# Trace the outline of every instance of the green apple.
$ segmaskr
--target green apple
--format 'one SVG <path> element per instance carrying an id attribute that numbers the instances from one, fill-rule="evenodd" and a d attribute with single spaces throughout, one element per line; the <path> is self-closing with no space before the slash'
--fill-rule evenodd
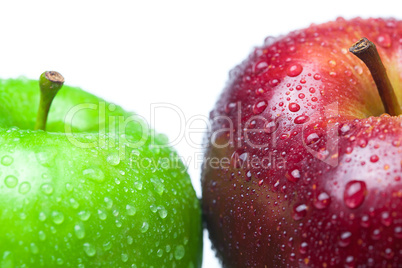
<path id="1" fill-rule="evenodd" d="M 25 79 L 0 80 L 0 267 L 156 267 L 200 267 L 202 256 L 202 234 L 200 206 L 185 168 L 175 152 L 167 144 L 167 138 L 150 130 L 142 119 L 78 88 L 64 86 L 54 100 L 48 116 L 48 111 L 53 98 L 64 82 L 62 76 L 55 72 L 45 72 L 40 79 L 40 91 L 37 81 Z"/>

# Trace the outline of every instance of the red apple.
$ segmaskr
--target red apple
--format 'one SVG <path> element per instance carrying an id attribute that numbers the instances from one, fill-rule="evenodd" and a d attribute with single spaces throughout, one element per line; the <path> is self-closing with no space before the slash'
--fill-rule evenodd
<path id="1" fill-rule="evenodd" d="M 211 114 L 213 124 L 202 177 L 203 211 L 212 242 L 224 267 L 402 267 L 402 136 L 402 117 L 400 116 L 402 99 L 402 21 L 391 19 L 357 19 L 348 20 L 341 19 L 294 32 L 279 38 L 268 38 L 263 46 L 256 48 L 246 60 L 230 72 L 229 82 Z M 364 39 L 353 47 L 354 52 L 360 59 L 349 52 L 349 48 L 363 36 L 375 43 L 390 80 L 375 55 L 375 48 L 371 47 L 364 56 L 359 54 L 362 45 L 369 45 Z M 363 61 L 370 65 L 371 73 Z"/>

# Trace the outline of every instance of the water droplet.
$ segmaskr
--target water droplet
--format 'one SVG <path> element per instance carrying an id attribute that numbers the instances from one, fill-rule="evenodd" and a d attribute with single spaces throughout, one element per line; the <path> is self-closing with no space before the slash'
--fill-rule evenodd
<path id="1" fill-rule="evenodd" d="M 343 247 L 347 247 L 350 244 L 351 240 L 352 233 L 347 231 L 345 232 L 343 232 L 340 236 L 340 238 L 338 242 L 339 246 Z"/>
<path id="2" fill-rule="evenodd" d="M 292 112 L 296 112 L 300 110 L 300 105 L 296 103 L 290 103 L 289 106 L 289 110 Z"/>
<path id="3" fill-rule="evenodd" d="M 255 115 L 260 114 L 265 110 L 268 105 L 268 102 L 264 100 L 262 101 L 260 101 L 255 104 L 254 104 L 253 108 L 253 112 Z"/>
<path id="4" fill-rule="evenodd" d="M 321 79 L 321 75 L 320 74 L 316 74 L 312 77 L 316 80 L 320 80 Z"/>
<path id="5" fill-rule="evenodd" d="M 256 75 L 257 74 L 261 73 L 267 69 L 269 65 L 268 64 L 266 61 L 258 61 L 260 62 L 256 62 L 253 67 L 253 71 Z"/>
<path id="6" fill-rule="evenodd" d="M 298 169 L 294 169 L 290 172 L 288 171 L 285 175 L 288 180 L 292 182 L 296 182 L 300 179 L 301 175 L 299 170 Z"/>
<path id="7" fill-rule="evenodd" d="M 157 254 L 158 257 L 162 257 L 163 255 L 163 250 L 162 249 L 158 249 Z"/>
<path id="8" fill-rule="evenodd" d="M 381 213 L 381 222 L 383 225 L 388 227 L 389 226 L 392 224 L 392 218 L 389 212 L 385 211 Z"/>
<path id="9" fill-rule="evenodd" d="M 59 225 L 59 224 L 63 223 L 64 219 L 64 214 L 62 212 L 58 211 L 53 211 L 51 214 L 52 220 L 54 223 Z"/>
<path id="10" fill-rule="evenodd" d="M 309 145 L 314 144 L 320 140 L 320 136 L 316 133 L 313 133 L 309 134 L 306 138 L 306 144 Z"/>
<path id="11" fill-rule="evenodd" d="M 264 131 L 268 134 L 274 133 L 278 128 L 279 126 L 279 122 L 275 120 L 268 122 L 265 124 Z"/>
<path id="12" fill-rule="evenodd" d="M 121 259 L 123 262 L 127 262 L 129 258 L 129 257 L 126 253 L 122 253 L 121 255 Z"/>
<path id="13" fill-rule="evenodd" d="M 112 247 L 112 243 L 109 241 L 107 241 L 102 244 L 104 245 L 102 245 L 104 250 L 107 251 L 111 249 Z"/>
<path id="14" fill-rule="evenodd" d="M 48 183 L 44 183 L 46 184 L 42 184 L 40 188 L 43 193 L 47 195 L 51 195 L 53 193 L 54 189 L 52 185 Z"/>
<path id="15" fill-rule="evenodd" d="M 280 80 L 278 79 L 272 79 L 268 82 L 271 87 L 273 87 L 277 86 L 280 82 Z"/>
<path id="16" fill-rule="evenodd" d="M 5 185 L 9 188 L 13 188 L 16 187 L 18 183 L 18 179 L 14 176 L 12 175 L 10 175 L 6 177 L 4 181 Z"/>
<path id="17" fill-rule="evenodd" d="M 291 77 L 295 77 L 299 75 L 303 70 L 303 67 L 299 64 L 295 63 L 297 64 L 293 64 L 288 67 L 287 71 L 287 75 Z"/>
<path id="18" fill-rule="evenodd" d="M 293 211 L 293 219 L 296 220 L 300 220 L 306 216 L 307 212 L 307 206 L 304 204 L 301 204 L 294 206 Z"/>
<path id="19" fill-rule="evenodd" d="M 330 67 L 335 67 L 337 64 L 335 60 L 329 60 L 329 62 L 328 62 Z"/>
<path id="20" fill-rule="evenodd" d="M 380 34 L 377 38 L 377 44 L 384 48 L 387 48 L 391 47 L 392 43 L 392 41 L 391 37 L 387 34 Z"/>
<path id="21" fill-rule="evenodd" d="M 87 256 L 91 257 L 95 256 L 96 252 L 96 249 L 92 244 L 88 243 L 84 243 L 83 246 L 84 251 L 87 255 Z"/>
<path id="22" fill-rule="evenodd" d="M 108 209 L 108 210 L 112 208 L 113 204 L 113 200 L 110 198 L 109 197 L 105 197 L 104 200 L 104 201 L 106 204 L 106 209 Z"/>
<path id="23" fill-rule="evenodd" d="M 147 232 L 148 228 L 149 230 L 149 226 L 148 222 L 144 221 L 142 224 L 141 228 L 140 229 L 141 232 L 143 233 Z"/>
<path id="24" fill-rule="evenodd" d="M 134 183 L 134 187 L 138 190 L 142 190 L 143 186 L 143 183 L 140 181 L 135 181 Z"/>
<path id="25" fill-rule="evenodd" d="M 400 226 L 396 226 L 394 229 L 394 236 L 397 238 L 401 239 L 402 237 L 402 227 Z"/>
<path id="26" fill-rule="evenodd" d="M 158 213 L 160 217 L 161 218 L 163 219 L 167 217 L 168 213 L 168 212 L 163 206 L 159 206 L 161 207 L 158 207 Z"/>
<path id="27" fill-rule="evenodd" d="M 314 207 L 318 209 L 323 209 L 327 207 L 330 203 L 331 200 L 329 195 L 325 192 L 321 192 L 316 198 L 314 202 Z"/>
<path id="28" fill-rule="evenodd" d="M 151 182 L 153 183 L 155 191 L 160 195 L 162 195 L 164 193 L 165 189 L 165 187 L 161 180 L 158 178 L 151 178 Z"/>
<path id="29" fill-rule="evenodd" d="M 134 216 L 136 213 L 136 208 L 133 206 L 128 204 L 126 205 L 127 215 L 132 216 Z"/>
<path id="30" fill-rule="evenodd" d="M 46 214 L 44 212 L 40 212 L 39 215 L 39 220 L 43 222 L 44 221 L 47 219 Z"/>
<path id="31" fill-rule="evenodd" d="M 374 163 L 378 161 L 379 159 L 380 158 L 376 155 L 372 155 L 370 158 L 370 162 L 373 162 Z"/>
<path id="32" fill-rule="evenodd" d="M 118 152 L 113 152 L 108 155 L 106 160 L 108 163 L 109 164 L 113 166 L 117 166 L 120 162 L 120 157 Z"/>
<path id="33" fill-rule="evenodd" d="M 56 156 L 56 151 L 50 150 L 45 151 L 39 152 L 35 154 L 37 160 L 40 165 L 47 167 L 53 166 L 54 164 L 54 160 Z"/>
<path id="34" fill-rule="evenodd" d="M 70 198 L 69 203 L 70 201 L 71 206 L 73 209 L 77 209 L 79 207 L 79 203 L 73 198 Z"/>
<path id="35" fill-rule="evenodd" d="M 305 98 L 305 94 L 301 93 L 297 96 L 301 99 L 304 99 Z"/>
<path id="36" fill-rule="evenodd" d="M 354 268 L 355 266 L 355 261 L 353 256 L 347 256 L 345 260 L 345 268 Z"/>
<path id="37" fill-rule="evenodd" d="M 365 182 L 356 180 L 355 180 L 348 182 L 345 187 L 344 194 L 344 202 L 346 206 L 352 209 L 359 207 L 363 202 L 364 201 L 367 194 L 367 190 Z"/>
<path id="38" fill-rule="evenodd" d="M 70 192 L 74 190 L 74 188 L 70 183 L 66 183 L 66 185 L 65 186 L 67 191 Z"/>
<path id="39" fill-rule="evenodd" d="M 381 233 L 380 229 L 376 228 L 378 229 L 374 229 L 371 234 L 371 238 L 374 240 L 379 240 L 381 237 Z"/>
<path id="40" fill-rule="evenodd" d="M 386 259 L 390 260 L 394 257 L 394 253 L 392 249 L 390 248 L 386 248 L 384 252 L 384 258 L 386 258 Z"/>
<path id="41" fill-rule="evenodd" d="M 62 265 L 64 262 L 62 258 L 57 258 L 56 262 L 58 265 Z"/>
<path id="42" fill-rule="evenodd" d="M 83 170 L 83 174 L 84 178 L 91 180 L 95 182 L 103 182 L 105 178 L 105 176 L 102 170 L 98 167 L 94 167 L 90 168 Z"/>
<path id="43" fill-rule="evenodd" d="M 294 120 L 294 123 L 297 124 L 302 124 L 306 123 L 309 119 L 309 117 L 305 115 L 299 115 L 301 116 L 297 116 Z"/>
<path id="44" fill-rule="evenodd" d="M 130 246 L 133 242 L 133 239 L 130 235 L 128 236 L 127 237 L 127 242 Z"/>
<path id="45" fill-rule="evenodd" d="M 38 234 L 39 240 L 44 241 L 46 238 L 46 233 L 45 235 L 44 230 L 43 232 L 42 230 L 38 232 Z"/>
<path id="46" fill-rule="evenodd" d="M 87 221 L 89 218 L 91 214 L 89 211 L 83 210 L 79 212 L 78 213 L 78 217 L 83 221 Z"/>
<path id="47" fill-rule="evenodd" d="M 81 223 L 77 223 L 74 227 L 74 231 L 77 238 L 79 239 L 83 239 L 85 236 L 85 229 L 83 224 Z"/>
<path id="48" fill-rule="evenodd" d="M 10 156 L 6 155 L 4 156 L 3 156 L 1 160 L 1 164 L 5 166 L 9 166 L 13 163 L 14 159 Z"/>
<path id="49" fill-rule="evenodd" d="M 31 184 L 28 182 L 24 182 L 20 184 L 18 191 L 21 194 L 25 194 L 29 192 L 31 188 Z"/>
<path id="50" fill-rule="evenodd" d="M 307 253 L 308 246 L 307 242 L 302 242 L 300 245 L 299 252 L 304 255 L 305 254 Z"/>
<path id="51" fill-rule="evenodd" d="M 360 225 L 365 228 L 368 228 L 370 225 L 370 219 L 368 215 L 363 215 L 361 218 Z"/>
<path id="52" fill-rule="evenodd" d="M 105 220 L 107 219 L 107 215 L 106 212 L 100 209 L 98 211 L 98 216 L 100 220 Z"/>
<path id="53" fill-rule="evenodd" d="M 31 243 L 30 245 L 30 249 L 33 254 L 38 254 L 39 250 L 38 246 L 34 243 Z"/>
<path id="54" fill-rule="evenodd" d="M 174 252 L 174 256 L 176 260 L 180 260 L 184 257 L 185 253 L 185 249 L 182 245 L 178 245 L 178 247 L 177 245 Z"/>

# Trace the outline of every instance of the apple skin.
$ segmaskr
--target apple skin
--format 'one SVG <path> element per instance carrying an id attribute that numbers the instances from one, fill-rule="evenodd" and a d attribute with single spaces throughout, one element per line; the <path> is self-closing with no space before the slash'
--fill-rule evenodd
<path id="1" fill-rule="evenodd" d="M 400 103 L 402 103 L 402 67 L 401 62 L 402 22 L 391 19 L 357 19 L 347 20 L 340 18 L 335 21 L 292 32 L 280 38 L 267 38 L 264 45 L 256 48 L 246 60 L 230 72 L 229 81 L 210 116 L 213 123 L 209 136 L 202 178 L 203 211 L 210 238 L 224 267 L 402 267 L 402 150 L 402 116 L 383 115 L 384 108 L 371 75 L 363 62 L 347 50 L 363 36 L 375 43 Z"/>
<path id="2" fill-rule="evenodd" d="M 137 148 L 129 148 L 130 157 L 122 158 L 118 152 L 120 137 L 124 133 L 127 140 L 134 141 L 142 137 L 138 124 L 130 123 L 123 133 L 116 131 L 115 136 L 108 126 L 113 117 L 118 123 L 118 116 L 127 118 L 131 115 L 118 106 L 112 105 L 80 89 L 64 86 L 56 97 L 50 112 L 46 132 L 30 130 L 34 127 L 39 99 L 38 81 L 23 79 L 1 80 L 0 89 L 1 110 L 0 147 L 0 267 L 200 267 L 202 256 L 202 234 L 200 205 L 183 164 L 177 160 L 177 155 L 170 147 L 158 148 L 154 146 L 168 143 L 166 137 L 145 129 L 150 135 L 145 144 Z M 81 109 L 69 123 L 74 133 L 74 141 L 85 143 L 107 140 L 107 145 L 84 148 L 74 145 L 65 133 L 64 119 L 70 109 L 83 103 L 100 105 L 106 103 L 105 116 L 99 116 L 99 109 Z M 139 166 L 140 159 L 158 160 L 169 159 L 178 165 L 151 167 Z M 100 131 L 105 118 L 106 130 Z M 151 145 L 151 137 L 156 139 Z"/>

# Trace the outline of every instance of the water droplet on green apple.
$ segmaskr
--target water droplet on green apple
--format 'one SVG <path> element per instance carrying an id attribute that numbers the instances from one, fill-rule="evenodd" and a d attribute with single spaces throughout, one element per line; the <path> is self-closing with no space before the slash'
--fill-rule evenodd
<path id="1" fill-rule="evenodd" d="M 129 257 L 128 256 L 126 253 L 122 253 L 121 255 L 121 259 L 123 262 L 127 262 Z"/>
<path id="2" fill-rule="evenodd" d="M 96 252 L 96 249 L 92 244 L 88 243 L 84 243 L 83 246 L 84 251 L 87 255 L 87 256 L 91 257 L 95 256 Z"/>
<path id="3" fill-rule="evenodd" d="M 74 190 L 74 188 L 70 183 L 66 183 L 66 185 L 65 186 L 67 191 L 70 192 Z"/>
<path id="4" fill-rule="evenodd" d="M 34 243 L 32 242 L 30 245 L 30 251 L 34 254 L 38 254 L 39 250 L 38 246 Z"/>
<path id="5" fill-rule="evenodd" d="M 138 190 L 142 190 L 143 186 L 143 183 L 140 181 L 135 181 L 134 183 L 134 187 Z"/>
<path id="6" fill-rule="evenodd" d="M 5 251 L 2 256 L 0 264 L 0 267 L 12 268 L 16 267 L 14 265 L 14 257 L 12 252 L 10 251 Z"/>
<path id="7" fill-rule="evenodd" d="M 87 221 L 91 215 L 91 213 L 89 211 L 83 210 L 79 212 L 78 213 L 78 217 L 83 221 Z"/>
<path id="8" fill-rule="evenodd" d="M 107 241 L 102 244 L 104 245 L 102 245 L 104 250 L 107 251 L 111 249 L 112 248 L 112 244 L 111 241 Z"/>
<path id="9" fill-rule="evenodd" d="M 53 193 L 54 189 L 52 185 L 48 183 L 44 183 L 46 184 L 42 184 L 40 188 L 43 193 L 47 195 L 51 195 Z"/>
<path id="10" fill-rule="evenodd" d="M 57 258 L 56 262 L 58 265 L 62 265 L 64 262 L 62 258 Z"/>
<path id="11" fill-rule="evenodd" d="M 100 220 L 105 220 L 107 219 L 107 215 L 106 212 L 100 209 L 98 211 L 98 216 Z"/>
<path id="12" fill-rule="evenodd" d="M 69 203 L 70 201 L 71 206 L 73 209 L 77 209 L 79 207 L 79 203 L 73 198 L 70 198 Z"/>
<path id="13" fill-rule="evenodd" d="M 159 209 L 158 212 L 158 213 L 160 217 L 161 218 L 163 219 L 167 217 L 168 213 L 168 211 L 162 206 L 161 206 L 157 209 Z"/>
<path id="14" fill-rule="evenodd" d="M 127 215 L 132 216 L 134 216 L 136 213 L 136 208 L 132 205 L 127 204 L 126 206 L 127 214 Z"/>
<path id="15" fill-rule="evenodd" d="M 99 183 L 104 181 L 105 177 L 105 176 L 102 170 L 98 167 L 94 167 L 90 168 L 83 170 L 83 174 L 84 178 L 94 181 Z"/>
<path id="16" fill-rule="evenodd" d="M 45 213 L 44 212 L 40 212 L 39 215 L 39 220 L 43 222 L 44 221 L 48 218 L 47 217 Z"/>
<path id="17" fill-rule="evenodd" d="M 4 156 L 3 156 L 1 160 L 1 164 L 5 166 L 9 166 L 13 163 L 14 159 L 10 156 L 6 155 Z"/>
<path id="18" fill-rule="evenodd" d="M 107 209 L 111 209 L 113 205 L 113 200 L 111 198 L 107 197 L 105 197 L 104 200 L 105 204 L 106 202 L 106 207 Z"/>
<path id="19" fill-rule="evenodd" d="M 56 152 L 52 150 L 53 151 L 49 150 L 47 151 L 39 152 L 35 154 L 37 160 L 40 165 L 47 167 L 53 166 L 54 164 L 54 160 L 56 156 Z"/>
<path id="20" fill-rule="evenodd" d="M 4 181 L 5 185 L 9 188 L 13 188 L 17 186 L 18 182 L 18 181 L 17 177 L 13 176 L 14 175 L 10 175 L 6 177 Z"/>
<path id="21" fill-rule="evenodd" d="M 40 230 L 38 233 L 39 240 L 44 241 L 46 238 L 46 233 L 45 235 L 44 231 Z"/>
<path id="22" fill-rule="evenodd" d="M 24 182 L 20 184 L 18 191 L 21 194 L 25 194 L 29 192 L 31 188 L 31 184 L 28 182 Z"/>
<path id="23" fill-rule="evenodd" d="M 118 152 L 113 152 L 109 154 L 106 159 L 107 163 L 113 166 L 117 166 L 120 162 L 120 157 Z"/>
<path id="24" fill-rule="evenodd" d="M 158 257 L 162 257 L 163 255 L 163 249 L 158 249 L 157 251 L 157 255 Z"/>
<path id="25" fill-rule="evenodd" d="M 148 222 L 144 221 L 142 224 L 141 228 L 140 229 L 141 232 L 144 233 L 148 231 L 149 227 L 149 226 Z"/>
<path id="26" fill-rule="evenodd" d="M 53 211 L 51 214 L 52 220 L 54 223 L 59 225 L 59 224 L 63 223 L 64 219 L 64 214 L 62 212 L 58 211 Z"/>
<path id="27" fill-rule="evenodd" d="M 151 182 L 153 183 L 155 191 L 160 195 L 164 194 L 165 188 L 163 184 L 160 180 L 161 179 L 155 178 L 151 178 Z"/>
<path id="28" fill-rule="evenodd" d="M 179 245 L 177 246 L 176 247 L 174 252 L 174 256 L 176 260 L 180 260 L 184 257 L 185 253 L 185 249 L 184 246 L 180 245 Z"/>
<path id="29" fill-rule="evenodd" d="M 131 236 L 127 236 L 127 242 L 130 246 L 133 242 L 133 238 Z"/>
<path id="30" fill-rule="evenodd" d="M 77 223 L 76 225 L 75 223 L 74 230 L 75 234 L 78 239 L 83 239 L 85 236 L 85 229 L 83 223 Z"/>

